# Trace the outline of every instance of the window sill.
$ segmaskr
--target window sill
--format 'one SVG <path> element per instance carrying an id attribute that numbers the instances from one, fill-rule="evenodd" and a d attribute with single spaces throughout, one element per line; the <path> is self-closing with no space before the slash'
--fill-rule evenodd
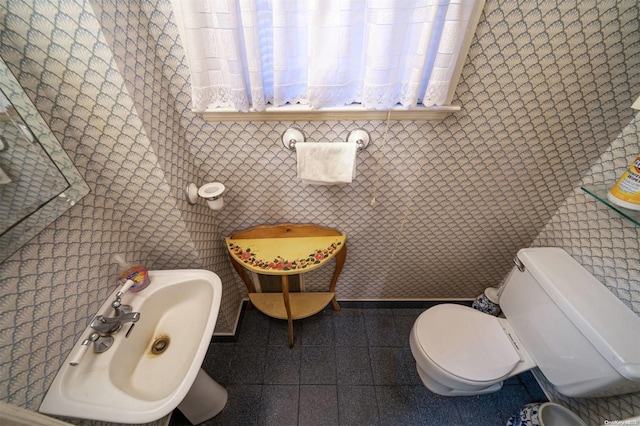
<path id="1" fill-rule="evenodd" d="M 207 121 L 232 121 L 236 122 L 259 121 L 324 121 L 365 120 L 386 120 L 390 113 L 389 119 L 396 121 L 433 121 L 442 120 L 447 116 L 461 110 L 460 106 L 415 107 L 410 109 L 402 107 L 393 108 L 389 110 L 367 110 L 359 106 L 348 106 L 313 110 L 306 106 L 294 105 L 296 106 L 272 107 L 268 108 L 264 111 L 237 112 L 229 108 L 224 108 L 202 112 L 194 112 L 200 115 Z"/>

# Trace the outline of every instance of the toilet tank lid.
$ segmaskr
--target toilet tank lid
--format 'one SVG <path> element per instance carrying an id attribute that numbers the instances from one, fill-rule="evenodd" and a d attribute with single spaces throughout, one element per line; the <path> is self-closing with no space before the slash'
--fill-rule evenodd
<path id="1" fill-rule="evenodd" d="M 554 301 L 563 312 L 598 351 L 624 378 L 640 381 L 640 318 L 569 254 L 561 248 L 528 248 L 518 251 L 518 257 L 543 289 Z"/>

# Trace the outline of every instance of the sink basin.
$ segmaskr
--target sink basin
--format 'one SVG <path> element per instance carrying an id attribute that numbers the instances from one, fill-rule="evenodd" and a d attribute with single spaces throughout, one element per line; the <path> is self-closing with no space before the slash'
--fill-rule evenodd
<path id="1" fill-rule="evenodd" d="M 105 353 L 94 353 L 90 346 L 76 367 L 68 363 L 81 349 L 81 342 L 94 331 L 88 326 L 58 372 L 40 407 L 42 413 L 121 423 L 141 423 L 154 421 L 166 415 L 180 404 L 196 379 L 213 333 L 221 300 L 221 282 L 217 274 L 204 270 L 149 271 L 151 285 L 138 293 L 128 292 L 122 298 L 122 303 L 131 306 L 134 312 L 140 312 L 139 322 L 125 324 L 114 336 L 114 343 Z M 116 289 L 98 312 L 108 317 L 113 316 L 112 302 L 115 298 Z"/>

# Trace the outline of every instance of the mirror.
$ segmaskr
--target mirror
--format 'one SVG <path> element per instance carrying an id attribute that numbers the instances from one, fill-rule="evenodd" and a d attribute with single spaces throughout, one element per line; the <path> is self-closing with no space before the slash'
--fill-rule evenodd
<path id="1" fill-rule="evenodd" d="M 89 188 L 67 155 L 13 75 L 4 62 L 0 59 L 0 262 L 5 260 L 70 208 L 89 192 Z"/>

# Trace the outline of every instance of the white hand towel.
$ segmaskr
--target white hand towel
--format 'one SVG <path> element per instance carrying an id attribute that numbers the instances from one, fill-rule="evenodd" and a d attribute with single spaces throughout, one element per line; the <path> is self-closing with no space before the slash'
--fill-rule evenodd
<path id="1" fill-rule="evenodd" d="M 295 147 L 297 155 L 297 177 L 307 184 L 324 185 L 331 185 L 347 183 L 351 183 L 355 176 L 357 144 L 353 143 L 335 142 L 308 142 L 304 143 L 297 143 Z"/>

